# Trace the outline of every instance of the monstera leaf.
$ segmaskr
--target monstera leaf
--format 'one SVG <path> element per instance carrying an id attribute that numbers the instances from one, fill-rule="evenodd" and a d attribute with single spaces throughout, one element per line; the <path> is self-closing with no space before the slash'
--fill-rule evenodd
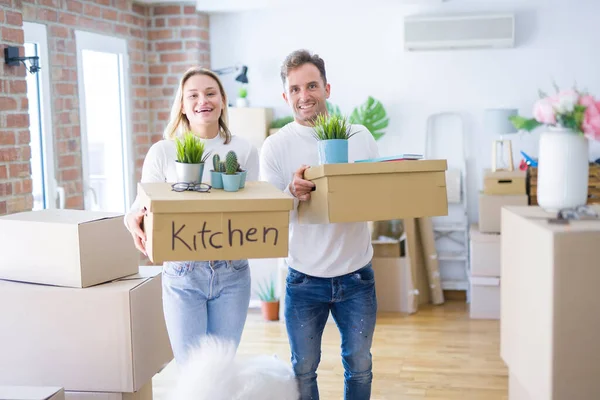
<path id="1" fill-rule="evenodd" d="M 355 108 L 348 119 L 351 124 L 359 124 L 363 125 L 372 133 L 373 137 L 377 140 L 385 134 L 384 129 L 388 127 L 389 121 L 386 111 L 381 102 L 369 96 L 365 103 Z"/>
<path id="2" fill-rule="evenodd" d="M 340 109 L 339 106 L 333 104 L 328 101 L 326 101 L 327 110 L 329 115 L 332 115 L 341 116 L 342 114 Z"/>

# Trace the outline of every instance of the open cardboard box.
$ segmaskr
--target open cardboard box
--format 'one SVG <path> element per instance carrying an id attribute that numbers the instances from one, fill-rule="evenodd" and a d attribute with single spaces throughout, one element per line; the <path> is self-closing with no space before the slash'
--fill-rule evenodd
<path id="1" fill-rule="evenodd" d="M 12 214 L 0 217 L 0 279 L 81 288 L 89 287 L 133 274 L 138 273 L 140 256 L 123 222 L 123 214 L 65 209 L 47 209 Z"/>
<path id="2" fill-rule="evenodd" d="M 146 249 L 151 262 L 202 260 L 229 260 L 257 258 L 271 258 L 286 257 L 288 253 L 289 214 L 293 207 L 293 198 L 266 182 L 247 182 L 245 188 L 237 192 L 228 192 L 214 188 L 209 192 L 174 192 L 169 183 L 141 183 L 138 187 L 142 206 L 147 208 L 147 214 L 144 219 L 144 225 L 147 238 Z"/>
<path id="3" fill-rule="evenodd" d="M 315 165 L 304 172 L 304 178 L 314 182 L 316 186 L 309 201 L 300 202 L 298 208 L 298 219 L 301 224 L 318 224 L 373 221 L 447 215 L 448 209 L 445 172 L 447 168 L 447 160 L 406 160 L 393 162 L 370 162 Z"/>
<path id="4" fill-rule="evenodd" d="M 33 382 L 40 385 L 61 385 L 67 391 L 116 392 L 137 392 L 157 373 L 174 358 L 165 325 L 162 303 L 161 267 L 140 267 L 140 273 L 115 281 L 83 289 L 4 281 L 0 281 L 0 313 L 3 322 L 0 331 L 0 385 L 6 384 L 27 385 Z"/>

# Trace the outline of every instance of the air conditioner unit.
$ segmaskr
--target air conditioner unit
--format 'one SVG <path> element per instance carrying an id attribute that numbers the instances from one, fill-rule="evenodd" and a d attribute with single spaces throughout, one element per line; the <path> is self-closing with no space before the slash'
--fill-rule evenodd
<path id="1" fill-rule="evenodd" d="M 515 37 L 514 14 L 466 14 L 462 15 L 406 16 L 404 22 L 404 37 L 405 51 L 439 50 L 485 48 L 501 48 L 514 47 Z"/>

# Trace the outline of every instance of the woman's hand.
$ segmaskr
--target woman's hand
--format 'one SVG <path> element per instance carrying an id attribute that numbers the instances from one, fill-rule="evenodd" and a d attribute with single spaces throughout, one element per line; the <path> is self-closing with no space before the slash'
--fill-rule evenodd
<path id="1" fill-rule="evenodd" d="M 142 227 L 143 220 L 146 210 L 145 208 L 141 209 L 141 210 L 133 212 L 127 215 L 127 225 L 130 232 L 133 238 L 135 246 L 143 255 L 147 256 L 145 247 L 146 237 L 145 233 Z"/>

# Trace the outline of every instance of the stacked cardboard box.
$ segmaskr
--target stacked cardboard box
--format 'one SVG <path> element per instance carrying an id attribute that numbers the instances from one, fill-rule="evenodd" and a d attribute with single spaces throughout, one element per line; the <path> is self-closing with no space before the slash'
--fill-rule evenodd
<path id="1" fill-rule="evenodd" d="M 500 284 L 501 280 L 500 263 L 501 211 L 503 207 L 515 205 L 528 205 L 528 199 L 526 185 L 526 172 L 518 170 L 484 170 L 483 190 L 479 196 L 479 223 L 471 226 L 469 252 L 470 250 L 470 314 L 471 318 L 500 319 Z"/>
<path id="2" fill-rule="evenodd" d="M 64 388 L 66 399 L 98 398 L 147 400 L 152 398 L 152 377 L 173 359 L 162 310 L 160 267 L 139 267 L 139 256 L 130 235 L 123 225 L 122 215 L 74 210 L 44 210 L 8 215 L 0 218 L 0 311 L 3 327 L 0 332 L 0 385 L 58 386 Z"/>
<path id="3" fill-rule="evenodd" d="M 596 163 L 590 163 L 589 167 L 588 190 L 588 200 L 587 204 L 600 204 L 600 164 Z M 538 171 L 537 167 L 529 167 L 527 173 L 527 182 L 529 201 L 529 205 L 538 205 L 537 198 L 537 177 Z"/>

